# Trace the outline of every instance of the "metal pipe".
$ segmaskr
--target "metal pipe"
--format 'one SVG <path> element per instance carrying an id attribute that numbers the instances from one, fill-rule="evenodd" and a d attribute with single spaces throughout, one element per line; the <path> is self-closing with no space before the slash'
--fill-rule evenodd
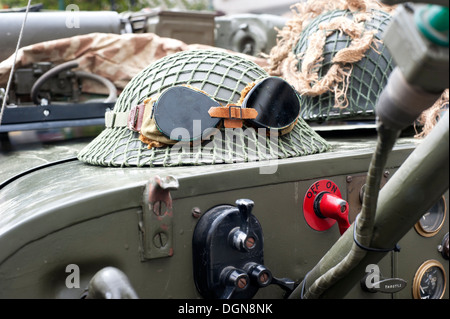
<path id="1" fill-rule="evenodd" d="M 371 247 L 383 249 L 393 248 L 411 229 L 424 213 L 437 202 L 448 189 L 449 185 L 449 116 L 447 112 L 432 132 L 416 149 L 392 177 L 380 192 L 374 225 Z M 342 261 L 349 253 L 354 243 L 353 234 L 354 223 L 350 228 L 335 244 L 313 269 L 304 280 L 306 286 L 314 282 L 324 274 Z M 365 266 L 379 262 L 388 252 L 367 252 L 358 265 L 332 287 L 322 294 L 320 298 L 343 298 L 361 279 L 365 273 Z M 290 297 L 297 298 L 301 295 L 302 282 Z"/>
<path id="2" fill-rule="evenodd" d="M 20 47 L 22 47 L 41 42 L 65 38 L 97 32 L 119 34 L 123 33 L 122 21 L 120 15 L 116 12 L 102 11 L 94 12 L 80 11 L 76 12 L 68 11 L 60 11 L 58 12 L 31 12 L 28 16 L 22 43 Z M 14 51 L 20 28 L 20 24 L 24 19 L 24 13 L 0 13 L 0 41 L 2 50 L 0 50 L 0 62 L 8 58 Z M 77 20 L 72 26 L 73 19 Z"/>

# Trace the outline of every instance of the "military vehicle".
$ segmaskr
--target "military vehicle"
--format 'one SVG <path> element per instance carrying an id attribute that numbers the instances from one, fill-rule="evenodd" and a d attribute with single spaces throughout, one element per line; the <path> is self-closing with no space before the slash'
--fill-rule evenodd
<path id="1" fill-rule="evenodd" d="M 120 93 L 110 89 L 109 96 L 85 102 L 75 98 L 81 94 L 73 83 L 84 75 L 72 63 L 61 68 L 45 63 L 16 70 L 16 84 L 3 90 L 0 165 L 0 298 L 52 298 L 233 299 L 448 299 L 449 242 L 447 213 L 449 164 L 448 100 L 441 109 L 441 119 L 426 137 L 418 140 L 412 127 L 417 117 L 440 97 L 448 85 L 448 2 L 433 0 L 430 5 L 384 0 L 385 5 L 395 5 L 395 15 L 378 14 L 367 21 L 380 41 L 362 59 L 364 67 L 354 65 L 346 96 L 351 107 L 327 108 L 338 100 L 333 92 L 311 97 L 305 95 L 286 78 L 274 76 L 242 55 L 211 49 L 178 52 L 162 57 L 138 73 Z M 316 17 L 294 47 L 300 55 L 312 47 L 306 40 L 320 28 L 319 24 L 358 15 L 357 11 L 339 10 Z M 333 31 L 326 40 L 323 70 L 335 53 L 349 46 L 350 36 Z M 171 134 L 178 126 L 182 117 L 189 119 L 177 134 Z M 248 28 L 235 24 L 241 40 Z M 250 53 L 256 47 L 249 45 L 236 46 Z M 111 88 L 107 80 L 93 79 Z"/>

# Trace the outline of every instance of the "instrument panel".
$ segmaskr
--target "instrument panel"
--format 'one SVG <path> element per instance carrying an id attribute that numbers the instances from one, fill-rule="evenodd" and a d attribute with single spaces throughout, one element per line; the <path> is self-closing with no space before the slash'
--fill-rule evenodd
<path id="1" fill-rule="evenodd" d="M 441 197 L 437 203 L 427 211 L 417 223 L 412 231 L 402 240 L 404 248 L 415 250 L 417 254 L 408 254 L 405 258 L 398 262 L 399 269 L 399 273 L 405 271 L 409 262 L 416 264 L 415 273 L 408 273 L 408 280 L 411 284 L 411 288 L 406 293 L 411 293 L 409 298 L 420 299 L 441 299 L 448 298 L 448 265 L 449 253 L 447 204 L 448 200 L 448 193 L 445 196 Z M 411 260 L 414 255 L 416 260 Z"/>

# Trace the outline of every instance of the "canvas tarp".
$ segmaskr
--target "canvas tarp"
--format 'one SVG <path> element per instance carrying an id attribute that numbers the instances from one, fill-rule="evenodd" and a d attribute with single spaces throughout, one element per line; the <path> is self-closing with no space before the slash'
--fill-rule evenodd
<path id="1" fill-rule="evenodd" d="M 182 51 L 202 49 L 224 50 L 198 44 L 188 45 L 181 41 L 169 38 L 164 38 L 152 33 L 134 34 L 121 34 L 92 33 L 90 34 L 43 42 L 24 47 L 18 51 L 15 69 L 26 67 L 38 62 L 51 62 L 57 65 L 70 61 L 76 61 L 80 64 L 78 70 L 89 72 L 103 77 L 113 82 L 120 92 L 131 79 L 150 64 L 168 55 Z M 6 87 L 14 61 L 14 54 L 0 63 L 0 87 Z M 90 82 L 83 86 L 83 91 L 93 93 L 105 93 L 105 89 L 101 84 Z M 246 55 L 245 57 L 263 67 L 267 66 L 267 60 Z"/>

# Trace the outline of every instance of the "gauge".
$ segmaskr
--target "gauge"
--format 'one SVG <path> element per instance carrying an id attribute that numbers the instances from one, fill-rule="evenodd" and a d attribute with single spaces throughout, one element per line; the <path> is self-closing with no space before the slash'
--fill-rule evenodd
<path id="1" fill-rule="evenodd" d="M 416 223 L 415 228 L 417 232 L 421 235 L 425 237 L 431 237 L 437 234 L 443 226 L 446 215 L 446 202 L 443 196 L 432 208 L 428 210 L 428 212 L 423 215 L 420 220 Z"/>
<path id="2" fill-rule="evenodd" d="M 419 268 L 414 278 L 413 285 L 413 297 L 416 299 L 441 299 L 445 293 L 446 287 L 446 274 L 444 268 L 441 263 L 435 260 L 429 260 L 422 264 Z"/>

